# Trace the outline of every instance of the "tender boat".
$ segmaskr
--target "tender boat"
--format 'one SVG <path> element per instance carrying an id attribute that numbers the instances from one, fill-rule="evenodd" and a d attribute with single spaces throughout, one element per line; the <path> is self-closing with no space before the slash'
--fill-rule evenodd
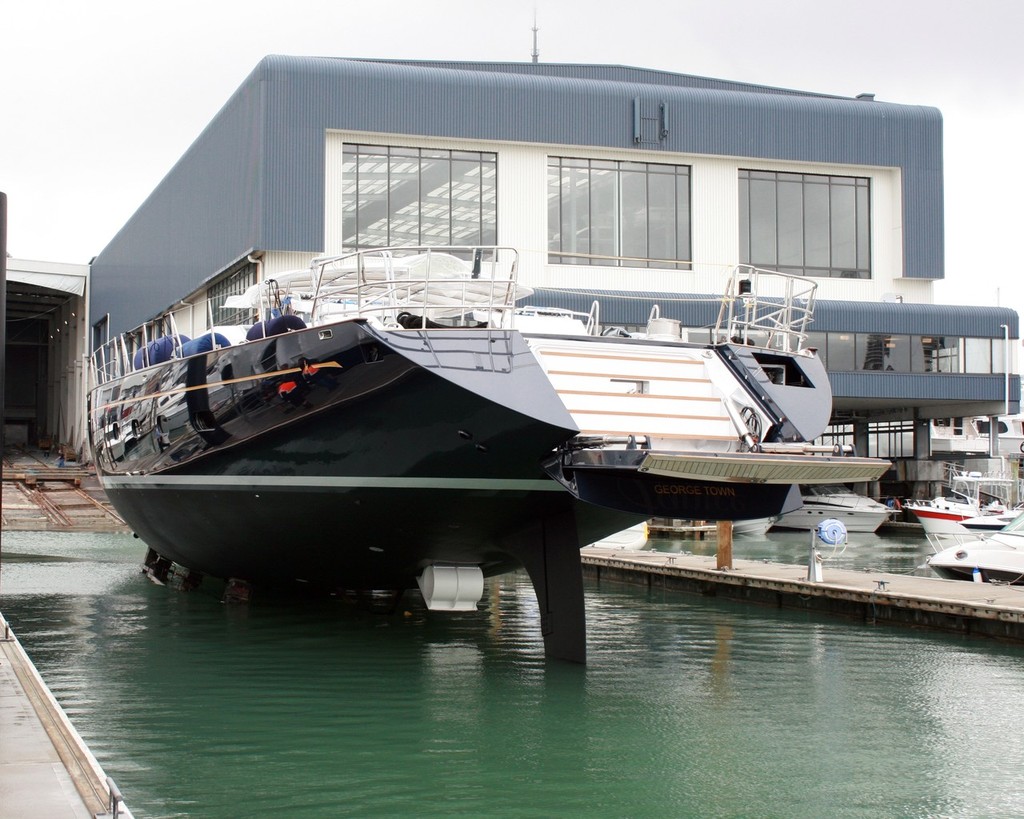
<path id="1" fill-rule="evenodd" d="M 486 577 L 525 566 L 537 592 L 547 655 L 582 661 L 585 653 L 580 547 L 652 517 L 722 520 L 771 516 L 783 511 L 791 484 L 876 479 L 889 463 L 808 445 L 826 428 L 832 407 L 828 378 L 818 356 L 804 345 L 815 298 L 813 281 L 741 267 L 728 280 L 717 323 L 705 343 L 683 341 L 678 324 L 653 313 L 647 338 L 600 326 L 598 303 L 587 316 L 516 305 L 530 291 L 518 284 L 518 255 L 512 248 L 485 248 L 401 248 L 344 254 L 315 260 L 309 269 L 270 277 L 234 301 L 260 310 L 260 321 L 244 329 L 216 328 L 186 340 L 169 316 L 159 339 L 139 331 L 111 341 L 94 353 L 96 384 L 89 397 L 90 440 L 99 479 L 113 505 L 149 547 L 145 565 L 159 579 L 176 572 L 191 586 L 206 575 L 228 581 L 228 598 L 246 598 L 254 586 L 298 587 L 328 593 L 402 592 L 418 587 L 430 609 L 475 610 Z"/>
<path id="2" fill-rule="evenodd" d="M 989 534 L 978 535 L 954 544 L 929 557 L 927 563 L 934 572 L 943 578 L 981 582 L 992 582 L 1019 585 L 1024 585 L 1024 516 L 1019 516 L 1003 529 Z"/>
<path id="3" fill-rule="evenodd" d="M 843 485 L 811 485 L 802 487 L 802 506 L 780 516 L 773 528 L 784 529 L 813 530 L 823 521 L 829 519 L 839 520 L 849 532 L 873 533 L 891 517 L 892 510 L 884 504 L 856 493 Z"/>

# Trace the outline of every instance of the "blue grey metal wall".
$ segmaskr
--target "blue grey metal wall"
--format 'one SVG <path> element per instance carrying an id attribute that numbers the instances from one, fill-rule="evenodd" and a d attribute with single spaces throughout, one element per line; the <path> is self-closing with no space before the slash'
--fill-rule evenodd
<path id="1" fill-rule="evenodd" d="M 816 305 L 811 332 L 843 331 L 857 333 L 927 334 L 1000 339 L 1007 334 L 1012 340 L 1019 337 L 1017 312 L 1009 308 L 972 306 L 930 305 L 882 302 L 847 302 L 821 299 Z M 539 288 L 529 299 L 530 304 L 587 312 L 595 298 L 600 299 L 602 323 L 644 325 L 654 304 L 658 306 L 662 316 L 678 319 L 687 327 L 705 327 L 713 325 L 719 315 L 719 297 L 685 294 L 599 290 L 593 291 Z"/>
<path id="2" fill-rule="evenodd" d="M 1019 412 L 1020 392 L 1020 377 L 1007 378 L 999 374 L 987 375 L 917 374 L 874 372 L 829 372 L 829 378 L 836 408 L 869 406 L 874 399 L 909 406 L 929 401 L 946 403 L 983 401 L 988 402 L 1003 402 L 1006 398 L 1006 388 L 1009 383 L 1009 400 L 1011 413 Z"/>
<path id="3" fill-rule="evenodd" d="M 517 72 L 473 69 L 480 64 L 376 62 L 323 58 L 267 57 L 260 65 L 267 85 L 269 145 L 284 137 L 293 153 L 268 166 L 268 174 L 285 173 L 296 182 L 305 172 L 294 161 L 321 155 L 322 148 L 301 140 L 302 133 L 319 144 L 323 130 L 330 128 L 459 138 L 636 148 L 633 121 L 634 100 L 651 109 L 665 105 L 668 133 L 642 140 L 639 147 L 650 150 L 815 162 L 900 167 L 903 181 L 904 276 L 940 279 L 944 274 L 943 235 L 942 122 L 937 109 L 793 92 L 764 92 L 758 87 L 724 83 L 709 87 L 694 87 L 692 78 L 680 79 L 681 84 L 654 84 L 661 73 L 607 66 L 588 73 L 578 66 L 557 67 L 523 64 Z M 322 190 L 322 181 L 309 179 L 303 187 L 314 198 Z M 305 227 L 322 227 L 319 220 Z M 323 167 L 312 163 L 305 171 Z"/>
<path id="4" fill-rule="evenodd" d="M 634 146 L 633 105 L 637 98 L 648 110 L 665 105 L 668 133 L 644 133 L 640 146 L 645 149 L 805 161 L 900 167 L 904 184 L 905 276 L 943 276 L 941 118 L 935 109 L 778 91 L 711 81 L 702 85 L 684 75 L 669 83 L 662 73 L 617 67 L 518 67 L 516 71 L 473 70 L 478 64 L 414 64 L 322 58 L 268 56 L 263 60 L 124 228 L 98 256 L 93 266 L 93 316 L 110 312 L 113 332 L 138 324 L 252 249 L 321 252 L 324 234 L 324 134 L 331 129 L 460 138 L 628 148 Z M 125 282 L 145 283 L 126 296 Z"/>

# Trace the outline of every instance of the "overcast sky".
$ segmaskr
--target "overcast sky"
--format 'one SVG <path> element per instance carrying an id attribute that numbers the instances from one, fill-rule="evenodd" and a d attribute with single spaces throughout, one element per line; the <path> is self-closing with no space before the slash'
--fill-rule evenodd
<path id="1" fill-rule="evenodd" d="M 1024 163 L 1016 153 L 1024 141 L 1023 0 L 650 0 L 635 4 L 602 0 L 539 0 L 530 4 L 481 0 L 332 0 L 179 0 L 173 4 L 118 0 L 39 0 L 5 3 L 0 44 L 0 190 L 8 195 L 8 253 L 18 259 L 86 263 L 105 247 L 263 57 L 272 54 L 421 59 L 529 61 L 534 14 L 536 10 L 541 61 L 629 65 L 848 96 L 871 91 L 878 100 L 939 108 L 944 117 L 946 281 L 936 289 L 939 302 L 1007 306 L 1024 312 L 1024 266 L 1015 246 L 1024 233 Z"/>

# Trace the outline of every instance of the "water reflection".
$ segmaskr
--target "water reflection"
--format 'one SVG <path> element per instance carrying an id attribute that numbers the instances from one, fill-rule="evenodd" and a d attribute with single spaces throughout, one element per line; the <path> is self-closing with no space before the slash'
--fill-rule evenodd
<path id="1" fill-rule="evenodd" d="M 817 547 L 825 561 L 824 568 L 829 568 L 880 571 L 930 576 L 935 576 L 925 565 L 925 560 L 933 551 L 923 536 L 908 534 L 849 533 L 846 543 L 838 547 L 826 546 L 818 542 Z M 772 531 L 764 535 L 734 537 L 733 554 L 734 558 L 806 565 L 812 536 L 810 532 Z M 704 539 L 673 537 L 651 538 L 644 548 L 657 551 L 715 556 L 717 543 L 713 537 Z"/>
<path id="2" fill-rule="evenodd" d="M 1024 798 L 1011 786 L 1024 753 L 1018 732 L 1005 729 L 1024 697 L 1024 650 L 997 644 L 756 607 L 657 589 L 645 590 L 607 582 L 587 584 L 588 666 L 544 662 L 536 600 L 524 574 L 489 580 L 481 612 L 436 616 L 408 597 L 393 616 L 369 615 L 340 602 L 260 598 L 248 606 L 227 606 L 209 589 L 184 595 L 150 583 L 138 572 L 139 542 L 103 535 L 99 540 L 25 541 L 5 533 L 3 582 L 0 605 L 53 690 L 139 817 L 360 815 L 625 816 L 948 816 L 1024 814 Z M 923 547 L 884 539 L 856 544 L 849 556 L 913 567 Z M 803 534 L 788 539 L 771 536 L 733 549 L 738 557 L 806 555 Z"/>

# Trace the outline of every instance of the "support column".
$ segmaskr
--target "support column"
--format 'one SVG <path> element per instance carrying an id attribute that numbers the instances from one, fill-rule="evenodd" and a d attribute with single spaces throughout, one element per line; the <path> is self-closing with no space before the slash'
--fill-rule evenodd
<path id="1" fill-rule="evenodd" d="M 930 456 L 930 420 L 926 418 L 915 418 L 913 422 L 914 438 L 914 456 L 915 460 L 927 460 Z"/>
<path id="2" fill-rule="evenodd" d="M 575 517 L 571 511 L 542 518 L 537 525 L 522 533 L 509 545 L 510 550 L 520 561 L 530 576 L 539 605 L 546 658 L 586 663 L 586 631 L 582 571 Z"/>
<path id="3" fill-rule="evenodd" d="M 855 419 L 853 423 L 853 437 L 856 454 L 862 457 L 867 457 L 869 450 L 869 424 L 867 420 L 861 419 Z"/>

